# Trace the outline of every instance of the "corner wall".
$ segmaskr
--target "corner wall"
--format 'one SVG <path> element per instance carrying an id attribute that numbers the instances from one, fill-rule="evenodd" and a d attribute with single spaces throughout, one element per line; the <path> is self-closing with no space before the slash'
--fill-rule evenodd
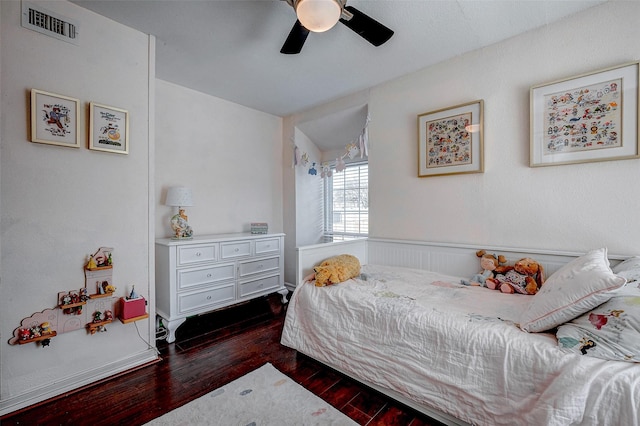
<path id="1" fill-rule="evenodd" d="M 155 223 L 155 237 L 160 238 L 171 236 L 170 219 L 177 212 L 175 208 L 163 205 L 169 186 L 187 186 L 192 188 L 195 206 L 185 209 L 195 235 L 222 233 L 250 232 L 250 222 L 268 222 L 270 232 L 282 232 L 283 183 L 282 152 L 282 118 L 246 107 L 161 80 L 156 80 L 156 120 L 155 136 L 156 170 L 155 189 L 157 217 Z"/>
<path id="2" fill-rule="evenodd" d="M 321 199 L 316 198 L 311 202 L 312 194 L 322 193 L 322 188 L 316 187 L 317 176 L 310 178 L 306 171 L 299 167 L 293 167 L 293 153 L 295 145 L 318 157 L 312 161 L 323 161 L 323 154 L 311 140 L 303 133 L 297 129 L 298 124 L 321 118 L 357 106 L 367 105 L 369 97 L 369 91 L 365 90 L 354 94 L 284 118 L 282 138 L 284 145 L 282 159 L 284 174 L 282 185 L 284 191 L 283 204 L 284 230 L 286 234 L 285 241 L 285 282 L 295 285 L 296 281 L 296 247 L 316 243 L 318 238 L 322 236 L 322 229 L 316 229 L 318 216 L 322 227 L 322 210 L 318 210 L 318 203 L 322 203 Z"/>
<path id="3" fill-rule="evenodd" d="M 80 22 L 79 46 L 71 44 L 20 27 L 21 4 L 18 0 L 0 1 L 1 108 L 0 227 L 1 258 L 0 317 L 0 415 L 12 411 L 156 359 L 154 321 L 150 319 L 123 325 L 118 320 L 107 326 L 108 332 L 91 335 L 84 329 L 58 334 L 47 348 L 37 344 L 11 345 L 7 343 L 23 318 L 57 305 L 57 292 L 80 289 L 85 283 L 83 268 L 87 255 L 102 246 L 113 247 L 113 284 L 117 287 L 116 296 L 124 296 L 135 284 L 136 291 L 148 299 L 150 317 L 154 319 L 153 269 L 151 224 L 154 220 L 150 159 L 154 151 L 149 141 L 150 107 L 153 103 L 153 38 L 104 18 L 66 1 L 31 1 L 50 11 Z M 62 147 L 29 142 L 30 92 L 32 87 L 80 99 L 80 148 Z M 125 109 L 130 112 L 130 150 L 128 156 L 87 150 L 88 103 L 92 101 Z"/>
<path id="4" fill-rule="evenodd" d="M 322 153 L 314 143 L 302 132 L 296 128 L 295 133 L 296 146 L 298 147 L 301 153 L 307 153 L 310 164 L 306 167 L 299 166 L 295 167 L 295 182 L 296 204 L 304 208 L 296 208 L 296 246 L 318 244 L 323 242 L 324 226 L 324 180 L 317 175 L 311 175 L 308 173 L 311 163 L 316 163 L 316 168 L 320 174 L 320 166 Z"/>

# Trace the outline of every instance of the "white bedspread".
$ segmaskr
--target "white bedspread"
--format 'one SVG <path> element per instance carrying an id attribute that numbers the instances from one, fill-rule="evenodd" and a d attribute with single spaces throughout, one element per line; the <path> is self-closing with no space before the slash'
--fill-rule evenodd
<path id="1" fill-rule="evenodd" d="M 608 361 L 564 352 L 559 349 L 554 335 L 546 333 L 531 334 L 521 331 L 516 325 L 520 313 L 529 302 L 531 296 L 504 294 L 486 289 L 458 284 L 460 279 L 420 270 L 364 265 L 360 278 L 327 287 L 316 287 L 310 283 L 300 285 L 290 300 L 281 343 L 318 360 L 332 364 L 353 376 L 395 391 L 418 403 L 448 414 L 469 423 L 483 425 L 640 425 L 640 364 Z"/>

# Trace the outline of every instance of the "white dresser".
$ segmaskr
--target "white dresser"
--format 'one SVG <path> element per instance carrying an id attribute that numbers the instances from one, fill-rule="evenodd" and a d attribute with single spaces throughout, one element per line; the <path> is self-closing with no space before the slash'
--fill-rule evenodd
<path id="1" fill-rule="evenodd" d="M 242 233 L 198 236 L 190 240 L 158 239 L 155 247 L 156 277 L 156 312 L 162 319 L 169 332 L 167 342 L 175 342 L 175 331 L 188 317 L 208 312 L 240 302 L 276 292 L 282 294 L 282 303 L 286 303 L 288 291 L 284 285 L 284 273 L 283 256 L 284 234 L 256 234 Z"/>

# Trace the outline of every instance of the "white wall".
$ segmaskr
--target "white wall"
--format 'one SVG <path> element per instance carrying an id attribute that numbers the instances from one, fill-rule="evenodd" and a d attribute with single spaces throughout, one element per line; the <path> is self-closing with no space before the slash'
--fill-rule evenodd
<path id="1" fill-rule="evenodd" d="M 640 2 L 609 2 L 552 25 L 528 33 L 377 87 L 371 91 L 370 111 L 372 118 L 370 131 L 373 142 L 370 148 L 371 236 L 404 239 L 584 251 L 605 245 L 614 253 L 639 253 L 640 228 L 636 219 L 640 189 L 640 159 L 535 168 L 529 168 L 529 90 L 531 86 L 640 59 L 639 38 Z M 485 174 L 416 178 L 417 114 L 484 98 Z"/>
<path id="2" fill-rule="evenodd" d="M 640 227 L 637 220 L 640 189 L 640 163 L 639 159 L 535 168 L 529 168 L 529 91 L 532 86 L 640 59 L 639 2 L 615 1 L 588 10 L 562 21 L 372 88 L 368 104 L 371 118 L 369 158 L 370 237 L 484 245 L 583 251 L 606 245 L 611 253 L 639 254 Z M 459 175 L 417 178 L 417 115 L 484 98 L 485 174 Z"/>
<path id="3" fill-rule="evenodd" d="M 219 233 L 249 232 L 251 222 L 268 222 L 270 232 L 283 232 L 282 146 L 282 118 L 258 111 L 161 80 L 156 80 L 156 127 L 155 131 L 156 167 L 155 189 L 157 214 L 155 224 L 155 237 L 171 236 L 170 217 L 176 213 L 175 208 L 163 205 L 168 187 L 183 185 L 192 188 L 195 206 L 185 209 L 195 235 Z"/>
<path id="4" fill-rule="evenodd" d="M 116 321 L 108 326 L 108 332 L 91 336 L 83 329 L 58 335 L 45 349 L 34 343 L 13 346 L 7 343 L 24 317 L 57 305 L 57 292 L 83 288 L 85 256 L 103 246 L 113 247 L 114 268 L 113 279 L 118 295 L 123 297 L 134 283 L 137 291 L 153 302 L 153 260 L 150 255 L 153 217 L 149 159 L 154 157 L 148 139 L 149 105 L 154 101 L 149 89 L 154 70 L 150 66 L 149 37 L 67 2 L 38 1 L 44 8 L 80 22 L 80 42 L 78 47 L 20 27 L 20 1 L 0 1 L 0 39 L 2 107 L 0 138 L 2 151 L 0 174 L 1 219 L 0 223 L 1 259 L 0 316 L 0 414 L 100 379 L 156 358 L 155 351 L 146 342 L 155 346 L 154 323 L 148 320 L 126 325 Z M 32 143 L 29 139 L 29 94 L 32 87 L 80 99 L 81 148 L 72 148 Z M 90 100 L 128 110 L 131 116 L 130 151 L 128 156 L 87 150 L 88 104 Z M 148 308 L 154 318 L 153 303 Z"/>
<path id="5" fill-rule="evenodd" d="M 295 134 L 296 145 L 299 149 L 301 153 L 306 153 L 309 158 L 309 164 L 306 166 L 299 166 L 295 167 L 295 183 L 296 205 L 304 207 L 296 210 L 296 246 L 318 244 L 322 242 L 323 230 L 323 207 L 324 191 L 323 180 L 320 176 L 321 170 L 321 161 L 322 153 L 314 143 L 302 132 L 297 128 Z M 309 175 L 309 169 L 315 161 L 316 165 L 317 175 Z"/>

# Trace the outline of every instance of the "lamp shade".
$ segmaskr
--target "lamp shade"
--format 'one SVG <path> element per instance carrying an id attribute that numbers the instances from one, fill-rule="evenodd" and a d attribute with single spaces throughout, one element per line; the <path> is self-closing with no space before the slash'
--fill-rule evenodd
<path id="1" fill-rule="evenodd" d="M 184 187 L 170 187 L 167 192 L 166 200 L 164 205 L 171 206 L 186 207 L 193 206 L 193 201 L 192 192 L 190 188 Z"/>
<path id="2" fill-rule="evenodd" d="M 328 30 L 334 26 L 338 21 L 341 15 L 341 5 L 335 0 L 298 0 L 296 3 L 296 10 L 297 18 L 304 27 L 310 31 L 315 32 L 323 32 Z"/>

